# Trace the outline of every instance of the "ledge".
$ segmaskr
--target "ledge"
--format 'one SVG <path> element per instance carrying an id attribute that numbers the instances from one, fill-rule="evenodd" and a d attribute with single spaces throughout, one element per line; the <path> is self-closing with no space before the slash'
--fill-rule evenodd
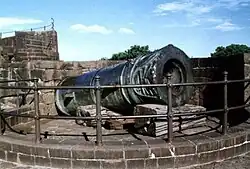
<path id="1" fill-rule="evenodd" d="M 246 153 L 250 151 L 250 134 L 248 131 L 241 128 L 230 128 L 227 135 L 222 135 L 216 132 L 211 132 L 192 136 L 180 137 L 175 138 L 171 144 L 162 139 L 149 140 L 119 141 L 104 141 L 103 146 L 99 147 L 95 146 L 94 142 L 77 140 L 77 139 L 59 143 L 55 140 L 49 139 L 44 140 L 41 144 L 36 144 L 18 135 L 6 135 L 0 137 L 0 158 L 7 161 L 29 165 L 34 165 L 51 167 L 82 168 L 122 168 L 127 169 L 136 167 L 139 168 L 174 168 L 192 166 L 202 165 L 234 157 Z"/>

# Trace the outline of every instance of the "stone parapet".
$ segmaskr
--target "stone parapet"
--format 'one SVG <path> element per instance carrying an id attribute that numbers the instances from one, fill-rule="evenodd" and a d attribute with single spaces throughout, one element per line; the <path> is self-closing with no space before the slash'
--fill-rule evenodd
<path id="1" fill-rule="evenodd" d="M 102 147 L 97 147 L 94 142 L 90 142 L 82 141 L 78 139 L 65 142 L 58 142 L 55 140 L 46 139 L 40 144 L 35 144 L 29 141 L 26 141 L 19 136 L 13 137 L 4 136 L 0 137 L 1 147 L 0 154 L 0 158 L 8 161 L 28 165 L 32 165 L 61 168 L 96 168 L 100 169 L 121 168 L 125 169 L 136 168 L 140 169 L 153 168 L 172 168 L 193 167 L 200 166 L 221 160 L 227 159 L 241 155 L 250 151 L 250 135 L 246 130 L 238 128 L 230 128 L 228 134 L 224 136 L 215 132 L 210 132 L 193 136 L 188 136 L 184 138 L 175 138 L 172 143 L 168 143 L 164 140 L 160 139 L 150 140 L 118 141 L 104 141 Z"/>

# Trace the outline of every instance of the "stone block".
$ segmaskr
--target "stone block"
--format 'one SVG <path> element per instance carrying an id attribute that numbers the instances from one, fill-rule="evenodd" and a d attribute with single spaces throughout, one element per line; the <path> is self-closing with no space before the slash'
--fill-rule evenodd
<path id="1" fill-rule="evenodd" d="M 9 67 L 14 68 L 20 68 L 18 69 L 23 68 L 27 68 L 27 62 L 13 62 L 9 64 Z"/>
<path id="2" fill-rule="evenodd" d="M 218 144 L 219 148 L 228 147 L 235 145 L 234 144 L 234 138 L 225 136 L 223 137 L 221 138 L 223 139 L 218 139 Z"/>
<path id="3" fill-rule="evenodd" d="M 6 157 L 7 161 L 12 162 L 17 162 L 17 153 L 13 152 L 7 151 Z"/>
<path id="4" fill-rule="evenodd" d="M 51 148 L 50 150 L 49 148 L 49 153 L 50 157 L 65 158 L 71 158 L 71 150 L 63 149 L 57 149 Z"/>
<path id="5" fill-rule="evenodd" d="M 244 64 L 244 76 L 245 78 L 249 78 L 250 76 L 250 64 Z"/>
<path id="6" fill-rule="evenodd" d="M 198 156 L 198 163 L 202 164 L 218 160 L 221 158 L 219 158 L 220 156 L 220 151 L 211 151 L 213 152 L 209 152 L 199 153 Z"/>
<path id="7" fill-rule="evenodd" d="M 234 149 L 234 156 L 238 156 L 247 152 L 247 144 L 243 144 L 239 146 L 236 146 Z"/>
<path id="8" fill-rule="evenodd" d="M 72 158 L 75 159 L 94 159 L 94 150 L 92 149 L 82 149 L 75 147 L 72 149 Z"/>
<path id="9" fill-rule="evenodd" d="M 172 157 L 168 157 L 170 158 L 158 158 L 158 167 L 159 169 L 174 168 L 174 158 Z"/>
<path id="10" fill-rule="evenodd" d="M 218 143 L 217 141 L 209 140 L 206 142 L 202 142 L 204 143 L 197 144 L 197 153 L 209 151 L 212 151 L 218 149 L 219 145 L 218 147 Z"/>
<path id="11" fill-rule="evenodd" d="M 4 150 L 0 150 L 0 159 L 2 160 L 6 160 L 6 152 Z"/>
<path id="12" fill-rule="evenodd" d="M 68 62 L 63 62 L 60 68 L 58 69 L 65 70 L 71 70 L 75 68 L 74 65 L 74 64 L 75 63 L 71 62 L 66 61 Z"/>
<path id="13" fill-rule="evenodd" d="M 247 142 L 247 134 L 243 133 L 244 134 L 241 134 L 237 136 L 233 139 L 235 139 L 235 145 L 241 144 L 245 142 L 246 140 Z"/>
<path id="14" fill-rule="evenodd" d="M 35 157 L 31 155 L 18 154 L 18 161 L 17 161 L 18 163 L 20 159 L 20 163 L 26 165 L 34 165 L 35 163 Z"/>
<path id="15" fill-rule="evenodd" d="M 45 60 L 43 61 L 31 61 L 31 63 L 34 67 L 36 69 L 55 69 L 57 68 L 57 64 L 59 64 L 58 61 L 51 61 Z"/>
<path id="16" fill-rule="evenodd" d="M 227 158 L 235 156 L 234 155 L 234 147 L 230 147 L 232 148 L 227 148 L 219 151 L 219 159 L 222 160 L 226 159 Z"/>
<path id="17" fill-rule="evenodd" d="M 4 141 L 5 142 L 1 141 L 0 142 L 0 151 L 11 151 L 12 147 L 11 149 L 11 144 Z"/>
<path id="18" fill-rule="evenodd" d="M 125 161 L 127 162 L 127 168 L 130 168 L 133 169 L 131 168 L 136 169 L 143 169 L 145 165 L 144 164 L 144 160 L 136 160 L 132 159 L 134 160 L 129 160 Z"/>
<path id="19" fill-rule="evenodd" d="M 57 158 L 51 158 L 51 167 L 58 168 L 71 168 L 71 160 L 67 159 Z"/>
<path id="20" fill-rule="evenodd" d="M 200 68 L 194 68 L 193 71 L 193 76 L 196 77 L 206 77 L 210 78 L 213 77 L 214 74 L 216 70 L 216 68 L 204 67 Z"/>
<path id="21" fill-rule="evenodd" d="M 3 78 L 7 78 L 8 77 L 8 73 L 9 71 L 5 69 L 1 69 L 0 72 L 1 77 Z"/>
<path id="22" fill-rule="evenodd" d="M 156 158 L 157 157 L 167 157 L 172 156 L 170 151 L 169 148 L 163 147 L 153 147 L 155 148 L 151 148 L 151 154 L 154 154 Z"/>
<path id="23" fill-rule="evenodd" d="M 123 151 L 120 149 L 98 149 L 96 150 L 95 151 L 95 159 L 122 159 L 123 157 Z"/>
<path id="24" fill-rule="evenodd" d="M 57 114 L 57 113 L 54 103 L 50 104 L 48 104 L 40 103 L 39 106 L 40 110 L 40 114 L 43 115 L 53 115 Z"/>
<path id="25" fill-rule="evenodd" d="M 126 149 L 125 152 L 125 159 L 129 159 L 140 158 L 148 158 L 149 156 L 149 149 L 143 149 L 137 148 L 139 149 Z"/>
<path id="26" fill-rule="evenodd" d="M 153 169 L 157 168 L 158 163 L 157 162 L 157 158 L 153 159 L 145 159 L 145 168 L 148 169 Z"/>
<path id="27" fill-rule="evenodd" d="M 82 70 L 80 69 L 76 70 L 78 69 L 73 69 L 71 70 L 66 70 L 65 72 L 67 77 L 68 76 L 78 76 L 82 74 Z"/>
<path id="28" fill-rule="evenodd" d="M 33 150 L 33 155 L 41 157 L 49 157 L 49 152 L 47 148 L 41 147 L 35 147 Z"/>
<path id="29" fill-rule="evenodd" d="M 16 74 L 18 74 L 18 76 L 24 79 L 29 79 L 30 78 L 29 73 L 30 75 L 30 70 L 27 68 L 19 68 L 15 69 Z"/>
<path id="30" fill-rule="evenodd" d="M 97 68 L 96 63 L 95 61 L 86 61 L 84 62 L 79 62 L 78 61 L 79 65 L 77 65 L 83 69 L 88 69 L 86 70 L 95 69 Z"/>
<path id="31" fill-rule="evenodd" d="M 49 104 L 54 104 L 55 100 L 54 95 L 54 93 L 43 93 L 39 96 L 41 96 L 40 103 Z"/>
<path id="32" fill-rule="evenodd" d="M 126 168 L 125 163 L 125 161 L 123 160 L 109 160 L 111 161 L 106 160 L 105 161 L 101 161 L 101 165 L 103 169 L 124 169 Z"/>
<path id="33" fill-rule="evenodd" d="M 35 165 L 47 167 L 51 167 L 51 163 L 50 158 L 43 157 L 35 156 L 35 163 L 34 161 Z"/>
<path id="34" fill-rule="evenodd" d="M 77 169 L 91 169 L 89 168 L 94 169 L 100 169 L 101 167 L 101 161 L 97 160 L 72 160 L 72 168 Z"/>
<path id="35" fill-rule="evenodd" d="M 64 74 L 63 70 L 48 69 L 47 68 L 44 72 L 43 79 L 45 81 L 56 79 L 61 79 L 63 76 L 63 72 Z"/>
<path id="36" fill-rule="evenodd" d="M 183 144 L 178 144 L 180 145 L 175 146 L 175 155 L 181 155 L 194 154 L 196 151 L 196 147 L 195 145 L 190 143 L 191 142 L 184 141 Z"/>
<path id="37" fill-rule="evenodd" d="M 250 142 L 250 133 L 248 133 L 247 136 L 247 141 Z"/>
<path id="38" fill-rule="evenodd" d="M 38 78 L 42 80 L 44 79 L 45 70 L 43 69 L 34 69 L 30 70 L 32 80 L 34 78 Z"/>
<path id="39" fill-rule="evenodd" d="M 244 53 L 244 63 L 246 64 L 250 64 L 250 53 Z"/>
<path id="40" fill-rule="evenodd" d="M 246 149 L 249 153 L 250 151 L 250 142 L 248 142 L 247 145 Z"/>
<path id="41" fill-rule="evenodd" d="M 31 147 L 26 146 L 28 145 L 13 144 L 12 147 L 13 147 L 13 151 L 17 153 L 22 153 L 28 155 L 34 154 L 33 153 L 33 149 L 35 148 Z"/>
<path id="42" fill-rule="evenodd" d="M 178 168 L 187 166 L 197 164 L 198 162 L 198 156 L 196 155 L 188 155 L 184 156 L 177 156 L 175 159 L 175 167 Z"/>

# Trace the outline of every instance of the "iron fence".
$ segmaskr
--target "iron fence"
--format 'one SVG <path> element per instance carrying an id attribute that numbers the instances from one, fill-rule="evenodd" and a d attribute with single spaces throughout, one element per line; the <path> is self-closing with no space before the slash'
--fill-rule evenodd
<path id="1" fill-rule="evenodd" d="M 250 83 L 250 79 L 234 80 L 228 80 L 228 73 L 224 71 L 224 80 L 220 81 L 201 82 L 185 83 L 178 83 L 174 84 L 170 82 L 171 77 L 171 73 L 167 75 L 167 84 L 154 84 L 132 85 L 128 85 L 100 86 L 100 78 L 98 75 L 95 79 L 95 86 L 38 86 L 38 79 L 34 79 L 24 80 L 22 81 L 32 81 L 34 84 L 34 86 L 0 86 L 0 89 L 29 89 L 34 91 L 34 110 L 35 110 L 33 115 L 21 114 L 12 114 L 4 112 L 1 112 L 1 116 L 4 115 L 21 117 L 32 118 L 35 120 L 35 142 L 39 144 L 41 139 L 40 124 L 40 119 L 53 119 L 57 120 L 61 119 L 66 120 L 95 120 L 97 125 L 96 126 L 96 143 L 98 146 L 102 145 L 102 120 L 109 119 L 128 119 L 149 118 L 166 117 L 168 124 L 168 140 L 170 143 L 173 139 L 173 117 L 188 116 L 194 115 L 198 113 L 190 113 L 181 114 L 179 113 L 173 114 L 172 109 L 172 88 L 178 86 L 194 86 L 213 85 L 217 85 L 219 84 L 224 85 L 224 108 L 220 109 L 213 110 L 209 110 L 199 113 L 199 115 L 206 115 L 214 113 L 223 112 L 222 134 L 226 134 L 228 127 L 228 112 L 231 110 L 235 110 L 244 108 L 250 106 L 250 104 L 246 104 L 232 107 L 228 107 L 228 84 L 235 83 L 243 83 L 247 82 Z M 101 89 L 110 88 L 140 88 L 142 87 L 166 87 L 168 97 L 166 114 L 156 115 L 146 115 L 124 116 L 114 116 L 116 117 L 102 116 L 101 113 Z M 46 90 L 49 89 L 91 89 L 95 90 L 96 101 L 96 116 L 92 117 L 83 117 L 67 116 L 45 115 L 40 115 L 39 106 L 39 90 Z M 7 82 L 11 81 L 0 81 L 0 83 Z M 19 82 L 13 80 L 12 82 Z"/>
<path id="2" fill-rule="evenodd" d="M 54 20 L 55 19 L 51 18 L 51 23 L 47 25 L 42 26 L 28 29 L 18 30 L 21 31 L 30 31 L 41 30 L 45 30 L 43 31 L 47 30 L 51 30 L 49 29 L 54 30 L 54 25 L 55 27 Z M 0 36 L 2 39 L 2 35 L 14 33 L 17 31 L 15 30 L 11 31 L 0 32 Z"/>

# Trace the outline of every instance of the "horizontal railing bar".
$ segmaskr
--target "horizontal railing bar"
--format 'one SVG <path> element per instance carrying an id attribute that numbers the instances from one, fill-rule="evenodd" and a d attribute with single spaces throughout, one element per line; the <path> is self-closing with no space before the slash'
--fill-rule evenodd
<path id="1" fill-rule="evenodd" d="M 244 79 L 246 80 L 228 81 L 222 81 L 206 82 L 184 83 L 180 83 L 172 84 L 170 85 L 174 87 L 177 86 L 190 86 L 209 85 L 222 84 L 229 83 L 246 82 L 250 81 L 250 79 Z M 101 86 L 100 87 L 101 89 L 110 88 L 132 88 L 151 87 L 166 87 L 169 85 L 165 84 L 143 84 L 141 85 L 113 85 L 105 86 L 107 85 Z M 97 87 L 95 86 L 38 86 L 38 90 L 59 89 L 94 89 Z M 33 89 L 33 87 L 29 86 L 0 86 L 0 89 Z M 4 81 L 0 81 L 0 83 L 14 82 L 29 81 L 33 81 L 37 79 L 30 79 L 28 80 L 16 80 Z"/>
<path id="2" fill-rule="evenodd" d="M 215 81 L 205 82 L 201 82 L 185 83 L 177 83 L 171 85 L 173 86 L 196 86 L 209 85 L 224 84 L 236 83 L 245 82 L 250 82 L 250 79 L 243 79 L 241 80 L 236 80 L 220 81 Z"/>
<path id="3" fill-rule="evenodd" d="M 40 115 L 40 119 L 54 119 L 63 120 L 61 119 L 68 120 L 95 120 L 96 118 L 95 116 L 89 117 L 81 117 L 67 116 L 63 116 L 45 115 Z M 102 116 L 102 119 L 106 120 L 111 119 L 130 119 L 147 118 L 151 118 L 164 117 L 168 117 L 168 115 L 167 114 L 163 114 L 161 115 L 147 115 L 129 116 L 111 116 L 113 117 L 106 116 Z M 204 115 L 218 112 L 222 112 L 225 110 L 223 109 L 217 109 L 215 110 L 211 110 L 197 113 L 186 113 L 182 114 L 178 113 L 172 115 L 175 117 L 183 116 L 198 115 Z M 25 117 L 31 118 L 35 118 L 34 117 L 33 115 L 21 114 L 16 114 L 5 112 L 0 113 L 7 116 Z M 227 108 L 230 110 L 234 110 L 239 109 L 250 106 L 250 104 L 245 104 L 247 105 L 243 105 Z"/>
<path id="4" fill-rule="evenodd" d="M 39 79 L 21 79 L 19 80 L 0 80 L 0 83 L 4 83 L 13 82 L 26 82 L 31 81 L 31 82 Z M 28 86 L 27 85 L 27 87 L 28 87 Z"/>
<path id="5" fill-rule="evenodd" d="M 160 115 L 146 115 L 128 116 L 111 116 L 113 117 L 107 116 L 102 116 L 103 121 L 104 120 L 113 119 L 130 119 L 147 118 L 155 118 L 164 117 L 168 117 L 168 115 L 166 114 L 162 114 Z M 44 115 L 40 115 L 40 118 L 49 119 L 58 119 L 63 120 L 61 119 L 68 120 L 95 120 L 96 118 L 95 116 L 89 117 L 84 117 L 66 116 L 58 116 Z M 213 110 L 196 113 L 192 113 L 178 114 L 173 114 L 174 117 L 182 116 L 197 115 L 204 115 L 213 113 L 217 112 L 221 112 L 225 110 L 223 109 L 216 109 L 218 110 Z M 166 111 L 167 113 L 167 110 Z"/>
<path id="6" fill-rule="evenodd" d="M 43 115 L 38 116 L 42 119 L 42 118 L 47 119 L 53 119 L 64 120 L 62 119 L 67 120 L 95 120 L 96 118 L 95 116 L 89 117 L 84 117 L 68 116 L 53 116 Z M 134 116 L 111 116 L 113 117 L 106 116 L 102 116 L 102 120 L 115 119 L 130 119 L 145 118 L 149 118 L 162 117 L 166 117 L 169 115 L 165 114 L 163 115 L 150 115 Z"/>
<path id="7" fill-rule="evenodd" d="M 229 110 L 234 110 L 241 109 L 246 107 L 250 107 L 250 103 L 248 104 L 237 106 L 231 107 L 227 109 Z"/>
<path id="8" fill-rule="evenodd" d="M 20 97 L 27 94 L 28 93 L 18 93 L 16 94 L 8 95 L 0 96 L 0 99 L 2 99 L 10 97 Z M 29 95 L 35 94 L 33 93 L 29 93 Z"/>
<path id="9" fill-rule="evenodd" d="M 241 79 L 239 80 L 228 80 L 227 82 L 228 84 L 233 83 L 239 83 L 246 82 L 250 82 L 250 79 Z"/>
<path id="10" fill-rule="evenodd" d="M 25 114 L 15 114 L 7 112 L 1 112 L 0 114 L 1 114 L 5 116 L 10 116 L 17 117 L 21 117 L 34 118 L 34 116 L 33 115 Z M 18 110 L 14 110 L 12 111 L 16 111 Z"/>
<path id="11" fill-rule="evenodd" d="M 215 110 L 210 110 L 202 112 L 197 112 L 199 113 L 195 112 L 197 113 L 178 113 L 172 115 L 175 117 L 185 116 L 196 115 L 205 115 L 219 112 L 223 112 L 225 110 L 223 109 L 217 109 Z"/>

